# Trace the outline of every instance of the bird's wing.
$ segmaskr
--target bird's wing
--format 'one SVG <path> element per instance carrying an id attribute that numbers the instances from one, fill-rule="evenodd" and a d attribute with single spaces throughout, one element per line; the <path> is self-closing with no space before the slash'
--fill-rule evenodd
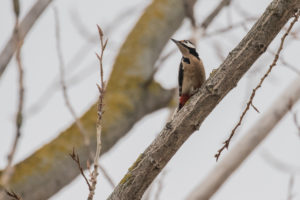
<path id="1" fill-rule="evenodd" d="M 183 79 L 184 71 L 182 62 L 181 61 L 179 68 L 178 78 L 179 90 L 179 96 L 183 95 L 182 94 L 182 87 Z"/>

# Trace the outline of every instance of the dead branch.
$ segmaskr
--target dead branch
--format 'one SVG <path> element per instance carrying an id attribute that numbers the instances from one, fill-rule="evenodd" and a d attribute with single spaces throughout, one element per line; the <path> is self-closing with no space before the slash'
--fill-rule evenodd
<path id="1" fill-rule="evenodd" d="M 73 107 L 72 106 L 69 97 L 67 93 L 67 87 L 65 81 L 64 61 L 62 53 L 61 43 L 60 36 L 60 27 L 58 13 L 56 6 L 55 8 L 54 6 L 55 27 L 56 33 L 56 42 L 57 52 L 59 60 L 60 72 L 60 81 L 62 89 L 65 102 L 67 106 L 67 107 L 72 115 L 78 128 L 84 139 L 86 146 L 88 146 L 90 142 L 89 139 L 87 131 L 86 131 L 81 122 L 78 118 Z M 83 170 L 80 164 L 78 155 L 77 153 L 75 157 L 74 148 L 73 150 L 73 154 L 69 154 L 76 163 L 77 163 L 78 167 L 79 168 L 82 175 L 88 184 L 89 191 L 90 191 L 88 200 L 89 199 L 93 199 L 93 196 L 96 184 L 96 180 L 98 173 L 98 159 L 100 155 L 101 143 L 97 145 L 97 149 L 94 161 L 97 161 L 97 163 L 94 163 L 94 170 L 91 174 L 91 185 L 88 181 L 83 172 Z M 106 44 L 106 42 L 104 47 L 103 45 L 103 41 L 101 41 L 101 45 L 102 49 L 101 54 L 101 60 L 99 59 L 100 63 L 101 79 L 101 99 L 99 96 L 99 101 L 101 100 L 101 104 L 101 108 L 98 109 L 98 113 L 103 110 L 102 109 L 102 104 L 104 92 L 103 69 L 102 61 L 103 55 L 104 49 L 105 51 Z M 110 183 L 111 177 L 110 179 L 108 175 L 106 172 L 106 178 L 107 176 Z M 97 136 L 98 134 L 98 127 L 97 125 Z M 98 152 L 98 148 L 100 148 L 99 150 Z M 103 39 L 102 36 L 101 39 Z M 97 87 L 100 88 L 100 86 Z M 99 114 L 98 117 L 99 119 Z"/>
<path id="2" fill-rule="evenodd" d="M 265 149 L 260 154 L 264 160 L 265 161 L 275 169 L 280 171 L 284 173 L 291 174 L 300 174 L 300 166 L 296 166 L 289 163 L 283 161 L 277 158 L 271 153 Z"/>
<path id="3" fill-rule="evenodd" d="M 78 32 L 82 37 L 86 38 L 86 42 L 81 46 L 67 63 L 66 67 L 66 71 L 76 70 L 89 53 L 92 45 L 94 45 L 98 38 L 98 34 L 92 34 L 86 31 L 87 28 L 84 26 L 84 22 L 80 21 L 79 15 L 75 11 L 71 13 L 71 18 L 74 25 Z M 60 84 L 58 84 L 60 74 L 58 74 L 51 83 L 47 86 L 45 90 L 35 102 L 30 105 L 26 112 L 28 117 L 30 117 L 36 114 L 48 103 L 51 98 L 59 88 Z M 66 85 L 70 88 L 80 83 L 87 78 L 87 76 L 95 73 L 94 62 L 89 69 L 85 67 L 73 76 L 66 80 Z M 121 13 L 114 19 L 105 27 L 106 33 L 108 35 L 115 30 L 115 28 L 126 20 L 130 15 L 134 14 L 136 10 L 136 6 L 128 9 Z"/>
<path id="4" fill-rule="evenodd" d="M 261 142 L 271 133 L 272 129 L 276 126 L 289 110 L 290 106 L 294 105 L 300 98 L 300 79 L 298 78 L 291 83 L 284 91 L 272 104 L 267 111 L 262 114 L 260 118 L 233 147 L 217 164 L 214 169 L 210 172 L 200 184 L 194 188 L 194 189 L 187 198 L 187 200 L 205 200 L 210 199 L 213 195 L 224 183 L 231 175 L 242 163 Z"/>
<path id="5" fill-rule="evenodd" d="M 99 166 L 98 166 L 101 171 L 102 171 L 103 175 L 106 179 L 112 188 L 116 187 L 115 186 L 115 184 L 111 177 L 107 172 L 105 168 L 101 165 L 99 163 Z"/>
<path id="6" fill-rule="evenodd" d="M 300 124 L 298 122 L 297 117 L 297 113 L 294 112 L 293 115 L 293 120 L 296 127 L 298 131 L 298 135 L 300 136 Z"/>
<path id="7" fill-rule="evenodd" d="M 60 80 L 60 82 L 62 90 L 65 103 L 73 118 L 78 128 L 84 139 L 85 144 L 88 146 L 90 142 L 89 140 L 87 131 L 86 131 L 81 122 L 78 118 L 76 113 L 71 103 L 68 95 L 67 88 L 65 81 L 65 72 L 64 68 L 65 66 L 62 52 L 60 34 L 60 26 L 58 12 L 56 7 L 53 8 L 54 12 L 55 23 L 56 43 L 56 50 L 59 62 Z"/>
<path id="8" fill-rule="evenodd" d="M 101 46 L 101 50 L 100 55 L 96 53 L 99 62 L 100 70 L 100 84 L 97 84 L 97 85 L 99 92 L 98 104 L 97 115 L 98 115 L 96 127 L 97 140 L 96 153 L 94 159 L 94 168 L 91 174 L 90 183 L 91 181 L 91 187 L 90 192 L 88 196 L 88 200 L 92 200 L 95 193 L 96 186 L 97 182 L 99 159 L 102 146 L 101 143 L 102 123 L 102 118 L 104 110 L 103 111 L 104 104 L 105 84 L 103 76 L 103 56 L 107 43 L 108 39 L 104 41 L 104 36 L 103 32 L 100 27 L 100 26 L 97 25 L 100 40 Z"/>
<path id="9" fill-rule="evenodd" d="M 127 134 L 134 124 L 148 114 L 167 106 L 173 98 L 174 91 L 165 89 L 154 80 L 148 87 L 141 87 L 151 74 L 154 64 L 171 36 L 180 26 L 184 18 L 184 6 L 181 4 L 182 0 L 154 0 L 146 9 L 128 36 L 119 53 L 112 68 L 109 80 L 107 84 L 105 98 L 105 108 L 110 112 L 105 112 L 103 116 L 102 155 L 112 148 L 117 141 Z M 13 176 L 10 186 L 17 192 L 21 194 L 24 200 L 46 199 L 68 184 L 78 176 L 80 172 L 74 166 L 74 161 L 63 155 L 70 153 L 75 145 L 81 162 L 82 167 L 86 167 L 84 160 L 89 156 L 88 150 L 75 123 L 70 126 L 70 127 L 63 131 L 53 140 L 36 151 L 27 158 L 19 163 L 15 167 L 15 171 L 18 176 Z M 89 148 L 93 149 L 96 148 L 96 123 L 95 112 L 97 112 L 97 104 L 93 104 L 80 118 L 85 128 L 88 130 L 91 143 Z M 30 182 L 31 184 L 25 186 L 22 182 Z M 23 168 L 32 169 L 25 172 Z M 34 167 L 32 167 L 32 160 L 34 160 Z M 159 16 L 154 13 L 162 13 Z M 143 43 L 136 42 L 143 40 Z"/>
<path id="10" fill-rule="evenodd" d="M 166 174 L 166 171 L 163 171 L 161 174 L 159 179 L 157 183 L 157 190 L 154 198 L 155 200 L 159 200 L 159 196 L 160 196 L 163 189 L 163 180 Z"/>
<path id="11" fill-rule="evenodd" d="M 24 18 L 20 23 L 19 28 L 19 34 L 17 35 L 14 30 L 13 33 L 10 39 L 6 44 L 4 48 L 0 54 L 0 77 L 1 77 L 12 57 L 18 46 L 18 40 L 23 41 L 27 34 L 30 30 L 34 24 L 43 12 L 52 1 L 53 0 L 38 0 L 29 11 Z"/>
<path id="12" fill-rule="evenodd" d="M 14 200 L 22 200 L 22 198 L 13 191 L 9 191 L 7 190 L 5 191 L 7 195 L 7 196 Z"/>
<path id="13" fill-rule="evenodd" d="M 201 24 L 200 27 L 205 31 L 207 28 L 212 22 L 215 18 L 220 12 L 222 9 L 230 4 L 231 0 L 222 0 L 216 8 L 207 16 Z"/>
<path id="14" fill-rule="evenodd" d="M 300 13 L 299 9 L 296 14 L 295 12 L 294 20 L 290 23 L 289 27 L 281 39 L 281 42 L 272 63 L 267 71 L 261 79 L 259 83 L 253 90 L 248 102 L 247 101 L 246 107 L 242 113 L 238 122 L 235 126 L 231 132 L 230 136 L 228 138 L 223 144 L 223 145 L 218 151 L 215 155 L 216 160 L 217 162 L 221 154 L 224 149 L 228 149 L 230 142 L 236 131 L 239 126 L 241 125 L 242 121 L 250 107 L 251 106 L 258 112 L 259 112 L 257 108 L 253 105 L 253 100 L 258 89 L 261 88 L 262 84 L 264 81 L 268 76 L 272 70 L 276 65 L 281 51 L 283 49 L 283 45 L 285 40 L 293 26 L 297 21 L 299 17 Z"/>
<path id="15" fill-rule="evenodd" d="M 300 4 L 300 0 L 287 1 L 285 0 L 274 0 L 268 7 L 260 18 L 248 33 L 238 45 L 229 55 L 214 74 L 208 79 L 202 87 L 190 100 L 175 116 L 161 132 L 157 138 L 152 143 L 138 158 L 117 186 L 108 199 L 140 199 L 146 189 L 180 147 L 194 131 L 198 129 L 200 125 L 213 109 L 224 97 L 229 91 L 235 87 L 240 79 L 257 59 L 265 50 L 284 25 L 295 13 L 295 8 L 299 8 Z"/>
<path id="16" fill-rule="evenodd" d="M 286 67 L 297 74 L 300 75 L 300 70 L 296 67 L 291 64 L 287 61 L 285 60 L 283 56 L 282 55 L 279 59 L 279 60 L 284 67 Z M 274 56 L 276 55 L 276 53 L 270 50 L 266 51 Z"/>
<path id="17" fill-rule="evenodd" d="M 84 179 L 86 183 L 88 186 L 89 191 L 91 191 L 91 186 L 89 181 L 85 175 L 84 172 L 83 167 L 82 169 L 80 159 L 79 157 L 77 153 L 76 154 L 74 147 L 73 150 L 72 154 L 69 154 L 72 159 L 73 160 L 75 161 L 77 165 L 80 172 L 80 173 Z"/>
<path id="18" fill-rule="evenodd" d="M 206 33 L 202 36 L 206 38 L 209 37 L 224 33 L 229 32 L 227 31 L 233 30 L 237 28 L 246 26 L 247 24 L 252 22 L 258 19 L 256 18 L 258 17 L 251 17 L 247 18 L 239 22 L 233 23 L 235 24 L 230 24 L 227 26 L 226 27 L 217 29 L 213 31 L 208 32 L 210 33 Z"/>
<path id="19" fill-rule="evenodd" d="M 7 186 L 10 180 L 14 170 L 12 165 L 13 161 L 21 135 L 21 129 L 23 122 L 23 118 L 24 96 L 24 73 L 23 66 L 21 58 L 21 49 L 23 41 L 22 40 L 20 36 L 19 20 L 20 6 L 19 2 L 18 0 L 14 0 L 13 3 L 14 12 L 15 16 L 15 28 L 14 28 L 16 36 L 17 44 L 16 60 L 18 69 L 19 77 L 18 84 L 19 88 L 18 93 L 19 95 L 18 104 L 15 123 L 16 127 L 16 131 L 12 146 L 10 151 L 7 157 L 7 164 L 4 170 L 0 180 L 1 185 L 5 187 Z M 0 192 L 0 199 L 2 195 L 0 190 Z"/>
<path id="20" fill-rule="evenodd" d="M 293 174 L 291 174 L 290 177 L 288 185 L 287 200 L 292 200 L 294 197 L 293 190 L 294 184 L 294 180 L 295 178 Z"/>

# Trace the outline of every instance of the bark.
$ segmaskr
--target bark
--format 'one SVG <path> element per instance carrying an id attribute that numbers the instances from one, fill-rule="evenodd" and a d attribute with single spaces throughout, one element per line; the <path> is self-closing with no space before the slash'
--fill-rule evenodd
<path id="1" fill-rule="evenodd" d="M 109 197 L 108 199 L 122 199 L 127 200 L 140 199 L 146 189 L 180 147 L 194 131 L 198 129 L 200 125 L 209 114 L 231 89 L 235 87 L 240 79 L 265 50 L 284 25 L 295 12 L 295 8 L 299 8 L 300 0 L 274 0 L 268 7 L 256 23 L 238 45 L 228 56 L 225 60 L 212 76 L 207 80 L 198 93 L 195 94 L 191 99 L 174 117 L 165 127 L 159 135 L 145 151 L 141 154 Z"/>
<path id="2" fill-rule="evenodd" d="M 154 0 L 145 11 L 127 38 L 120 51 L 117 57 L 109 80 L 107 86 L 105 96 L 105 111 L 103 117 L 102 142 L 102 153 L 106 152 L 121 138 L 132 128 L 134 124 L 144 116 L 156 110 L 167 106 L 173 97 L 173 90 L 165 90 L 157 83 L 151 80 L 153 73 L 153 67 L 160 53 L 172 34 L 179 28 L 185 16 L 183 0 Z M 15 166 L 15 172 L 9 185 L 12 190 L 21 196 L 23 200 L 47 199 L 73 180 L 80 173 L 76 165 L 68 155 L 74 147 L 79 155 L 82 166 L 86 167 L 86 161 L 88 158 L 88 148 L 95 149 L 96 145 L 96 132 L 97 106 L 95 103 L 80 119 L 85 129 L 89 132 L 89 136 L 91 143 L 90 147 L 85 147 L 83 138 L 75 124 L 62 133 L 55 139 Z M 95 85 L 95 93 L 97 89 Z"/>
<path id="3" fill-rule="evenodd" d="M 38 0 L 33 6 L 21 22 L 18 29 L 19 35 L 19 36 L 16 34 L 15 29 L 11 37 L 5 46 L 0 55 L 0 77 L 1 77 L 12 57 L 17 48 L 17 43 L 18 39 L 21 41 L 23 41 L 27 34 L 33 26 L 34 24 L 43 12 L 52 1 L 53 0 Z"/>

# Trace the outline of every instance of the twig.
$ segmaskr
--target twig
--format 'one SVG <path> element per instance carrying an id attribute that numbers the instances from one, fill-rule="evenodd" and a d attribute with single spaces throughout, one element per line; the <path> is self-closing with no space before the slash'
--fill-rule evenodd
<path id="1" fill-rule="evenodd" d="M 201 28 L 205 31 L 206 29 L 209 25 L 215 18 L 224 7 L 229 5 L 231 1 L 232 0 L 222 0 L 219 4 L 213 11 L 212 13 L 211 11 L 211 14 L 207 16 L 201 24 Z"/>
<path id="2" fill-rule="evenodd" d="M 97 144 L 96 153 L 94 159 L 94 168 L 91 174 L 90 180 L 91 184 L 91 188 L 90 192 L 88 196 L 88 200 L 92 200 L 95 193 L 95 190 L 97 182 L 98 171 L 99 163 L 99 159 L 102 145 L 101 144 L 102 121 L 104 103 L 103 103 L 105 91 L 105 84 L 103 76 L 103 55 L 107 44 L 107 40 L 106 39 L 104 43 L 104 36 L 103 32 L 100 27 L 100 26 L 97 25 L 99 36 L 100 37 L 101 49 L 100 55 L 96 53 L 96 55 L 99 61 L 100 69 L 100 82 L 99 86 L 97 83 L 97 86 L 99 91 L 98 108 L 97 115 L 98 115 L 96 127 L 97 137 Z"/>
<path id="3" fill-rule="evenodd" d="M 84 173 L 83 168 L 81 166 L 79 157 L 77 153 L 76 154 L 74 147 L 73 150 L 72 154 L 69 154 L 72 159 L 76 162 L 79 170 L 81 174 L 86 182 L 86 183 L 88 186 L 89 190 L 91 190 L 91 186 L 87 178 Z"/>
<path id="4" fill-rule="evenodd" d="M 12 147 L 7 157 L 7 164 L 5 168 L 1 177 L 0 183 L 1 183 L 5 188 L 8 183 L 13 173 L 13 169 L 12 164 L 13 160 L 18 144 L 19 140 L 21 136 L 21 130 L 23 119 L 24 94 L 24 79 L 23 81 L 24 74 L 22 62 L 21 58 L 22 38 L 20 37 L 19 20 L 20 7 L 19 2 L 18 0 L 14 0 L 13 3 L 14 12 L 16 20 L 15 24 L 15 28 L 14 28 L 17 40 L 17 45 L 16 60 L 19 74 L 19 78 L 18 82 L 19 86 L 19 99 L 17 111 L 16 116 L 16 121 L 15 123 L 16 127 L 16 131 L 15 136 Z"/>
<path id="5" fill-rule="evenodd" d="M 155 200 L 159 200 L 159 197 L 162 191 L 163 187 L 163 180 L 166 174 L 166 173 L 165 169 L 161 174 L 161 175 L 157 183 L 157 190 L 154 198 Z"/>
<path id="6" fill-rule="evenodd" d="M 244 27 L 247 23 L 257 20 L 257 18 L 255 17 L 250 17 L 248 18 L 247 18 L 239 22 L 232 24 L 229 25 L 223 28 L 220 28 L 216 30 L 212 31 L 210 33 L 206 33 L 202 36 L 205 37 L 209 37 L 224 33 L 231 30 L 236 29 L 234 28 Z"/>
<path id="7" fill-rule="evenodd" d="M 83 135 L 86 147 L 90 143 L 87 131 L 85 129 L 76 114 L 70 102 L 69 96 L 68 96 L 67 92 L 67 88 L 64 77 L 65 76 L 64 67 L 64 62 L 61 48 L 60 35 L 60 27 L 57 9 L 54 7 L 55 20 L 56 34 L 56 40 L 57 52 L 59 60 L 60 68 L 60 81 L 62 88 L 64 99 L 67 106 L 75 121 L 75 123 L 79 129 L 81 134 Z M 83 173 L 82 168 L 79 164 L 79 158 L 77 154 L 77 158 L 76 160 L 71 156 L 76 163 L 77 163 L 81 173 L 88 184 L 89 189 L 90 193 L 95 190 L 95 181 L 93 177 L 98 177 L 94 175 L 93 174 L 95 173 L 92 173 L 91 180 L 90 180 L 92 184 L 88 183 L 87 179 Z M 101 54 L 101 87 L 104 88 L 103 75 L 103 71 L 102 60 L 103 52 L 106 46 L 106 43 L 104 44 L 105 46 L 103 47 L 102 40 L 101 43 L 101 47 L 104 48 L 103 50 Z M 104 174 L 110 184 L 114 186 L 112 180 L 106 172 L 107 171 L 103 171 Z M 101 146 L 98 153 L 98 141 L 97 143 L 97 151 L 95 156 L 99 157 L 100 156 L 100 152 Z M 101 109 L 99 110 L 102 110 L 103 100 L 103 96 L 102 94 L 101 101 Z M 100 168 L 97 160 L 97 169 L 98 167 L 103 170 L 104 170 L 101 166 Z M 98 135 L 98 127 L 97 129 L 97 137 Z M 95 170 L 95 164 L 94 162 L 94 172 Z M 74 150 L 73 152 L 72 156 L 73 154 L 74 156 Z M 103 92 L 104 94 L 104 90 L 103 88 Z M 98 172 L 96 172 L 97 174 L 98 176 Z M 99 113 L 98 116 L 99 118 Z"/>
<path id="8" fill-rule="evenodd" d="M 108 182 L 111 186 L 113 189 L 115 187 L 115 183 L 114 182 L 110 176 L 107 172 L 105 168 L 101 165 L 99 164 L 98 166 L 101 171 L 102 171 L 103 175 L 107 180 Z"/>
<path id="9" fill-rule="evenodd" d="M 296 8 L 300 7 L 300 0 L 287 1 L 285 0 L 273 0 L 262 15 L 248 33 L 242 40 L 231 52 L 215 73 L 207 79 L 205 83 L 195 95 L 190 100 L 190 102 L 185 109 L 180 110 L 168 124 L 163 129 L 155 139 L 137 159 L 108 198 L 109 200 L 124 199 L 137 199 L 141 198 L 146 189 L 154 179 L 165 166 L 187 139 L 198 129 L 205 119 L 227 94 L 231 90 L 235 87 L 241 78 L 251 67 L 258 57 L 264 53 L 262 47 L 267 48 L 271 42 L 294 13 Z"/>
<path id="10" fill-rule="evenodd" d="M 15 200 L 22 200 L 22 198 L 13 191 L 10 191 L 7 190 L 5 191 L 7 195 L 8 196 L 12 199 Z"/>
<path id="11" fill-rule="evenodd" d="M 300 12 L 299 10 L 295 13 L 294 18 L 295 19 L 291 22 L 289 27 L 281 39 L 281 42 L 279 47 L 277 51 L 273 61 L 268 70 L 261 79 L 259 83 L 253 90 L 249 100 L 247 103 L 246 107 L 240 117 L 239 121 L 233 129 L 229 137 L 223 144 L 223 145 L 218 151 L 215 155 L 216 160 L 217 162 L 222 152 L 225 148 L 228 149 L 229 145 L 229 144 L 237 129 L 241 124 L 243 119 L 250 107 L 251 106 L 257 110 L 253 105 L 253 99 L 255 95 L 257 90 L 262 86 L 262 84 L 267 77 L 270 73 L 274 66 L 276 66 L 279 56 L 280 53 L 283 48 L 283 45 L 285 40 L 293 26 L 297 21 L 299 17 Z"/>
<path id="12" fill-rule="evenodd" d="M 289 111 L 290 107 L 294 105 L 299 101 L 300 97 L 300 78 L 295 79 L 297 80 L 292 81 L 280 95 L 276 99 L 266 111 L 264 111 L 260 117 L 233 146 L 230 150 L 216 165 L 213 170 L 211 170 L 201 182 L 195 187 L 186 200 L 206 200 L 211 198 L 228 179 L 249 156 L 258 146 L 261 143 L 265 140 L 267 136 L 271 134 L 274 128 L 284 117 Z M 290 166 L 285 163 L 283 167 L 279 165 L 274 163 L 276 168 L 284 171 L 290 173 L 295 173 L 300 171 L 295 167 Z"/>
<path id="13" fill-rule="evenodd" d="M 156 73 L 163 67 L 163 63 L 172 55 L 176 52 L 176 49 L 174 48 L 167 53 L 159 58 L 154 67 L 151 74 L 148 79 L 145 83 L 144 85 L 146 85 L 146 86 L 150 84 L 153 80 Z"/>
<path id="14" fill-rule="evenodd" d="M 283 161 L 275 157 L 271 152 L 264 149 L 260 154 L 264 160 L 265 161 L 275 169 L 288 174 L 300 174 L 300 166 L 297 166 Z"/>
<path id="15" fill-rule="evenodd" d="M 216 53 L 216 57 L 221 61 L 222 61 L 226 58 L 225 57 L 223 53 L 223 51 L 221 45 L 217 42 L 213 42 L 213 46 Z"/>
<path id="16" fill-rule="evenodd" d="M 296 127 L 298 131 L 298 135 L 300 136 L 300 124 L 298 122 L 297 117 L 297 113 L 294 112 L 293 115 L 293 120 Z"/>
<path id="17" fill-rule="evenodd" d="M 6 44 L 4 48 L 0 54 L 0 77 L 1 77 L 13 55 L 16 50 L 17 50 L 18 46 L 18 39 L 23 40 L 36 21 L 47 7 L 52 1 L 53 0 L 38 0 L 32 7 L 20 23 L 19 28 L 19 35 L 13 34 L 12 35 L 10 39 Z"/>
<path id="18" fill-rule="evenodd" d="M 299 75 L 300 75 L 300 70 L 296 67 L 287 62 L 284 58 L 285 57 L 280 57 L 279 60 L 282 64 L 284 66 L 291 70 Z M 276 55 L 275 52 L 274 52 L 270 50 L 267 51 L 274 56 Z"/>
<path id="19" fill-rule="evenodd" d="M 78 13 L 74 12 L 71 13 L 71 18 L 75 28 L 78 29 L 79 34 L 83 37 L 87 37 L 86 42 L 79 48 L 66 65 L 66 71 L 68 71 L 77 69 L 84 60 L 89 53 L 92 45 L 94 45 L 96 40 L 98 36 L 96 34 L 90 35 L 92 34 L 85 35 L 88 32 L 84 31 L 84 36 L 81 31 L 83 31 L 86 27 L 83 26 L 83 24 L 78 17 Z M 53 81 L 47 86 L 45 90 L 36 101 L 32 103 L 26 111 L 28 118 L 34 115 L 40 111 L 56 92 L 60 85 L 58 84 L 59 78 L 55 77 Z M 114 31 L 114 29 L 131 15 L 135 13 L 136 9 L 136 6 L 128 9 L 121 13 L 114 19 L 109 23 L 105 29 L 108 36 L 110 32 Z M 66 84 L 69 88 L 73 87 L 77 84 L 84 80 L 90 75 L 94 72 L 94 64 L 90 64 L 93 66 L 88 71 L 86 67 L 83 67 L 83 70 L 79 71 L 73 76 L 66 80 Z M 140 4 L 136 5 L 139 6 Z M 57 75 L 60 76 L 60 74 Z"/>
<path id="20" fill-rule="evenodd" d="M 59 62 L 60 76 L 60 82 L 62 89 L 64 99 L 67 107 L 75 121 L 75 123 L 78 128 L 83 136 L 85 145 L 88 146 L 90 142 L 89 139 L 87 131 L 84 128 L 82 124 L 77 116 L 75 111 L 71 104 L 67 91 L 67 87 L 65 81 L 65 75 L 64 66 L 65 66 L 63 57 L 62 52 L 60 34 L 60 28 L 58 12 L 56 7 L 54 7 L 55 26 L 56 34 L 56 44 L 57 54 Z"/>
<path id="21" fill-rule="evenodd" d="M 293 194 L 294 180 L 295 178 L 293 174 L 291 174 L 290 177 L 288 185 L 288 187 L 287 200 L 292 200 L 294 196 Z"/>
<path id="22" fill-rule="evenodd" d="M 70 12 L 70 17 L 75 29 L 76 29 L 80 36 L 86 40 L 88 44 L 95 44 L 98 38 L 98 35 L 93 33 L 88 32 L 88 27 L 86 26 L 84 21 L 82 21 L 82 17 L 81 17 L 79 12 L 75 9 Z M 125 21 L 131 16 L 135 14 L 138 10 L 137 7 L 141 7 L 142 3 L 141 1 L 140 3 L 120 12 L 116 17 L 109 22 L 105 28 L 106 35 L 107 35 L 115 29 L 119 27 Z"/>

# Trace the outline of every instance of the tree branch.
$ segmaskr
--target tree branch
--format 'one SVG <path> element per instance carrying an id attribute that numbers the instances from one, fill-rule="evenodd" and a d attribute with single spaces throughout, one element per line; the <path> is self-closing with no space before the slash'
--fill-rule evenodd
<path id="1" fill-rule="evenodd" d="M 251 106 L 259 113 L 258 109 L 253 105 L 253 100 L 255 96 L 258 89 L 261 88 L 262 85 L 264 81 L 268 76 L 271 72 L 274 66 L 275 67 L 277 64 L 277 62 L 279 58 L 280 52 L 282 51 L 284 42 L 289 33 L 293 26 L 297 21 L 299 17 L 300 12 L 298 10 L 294 17 L 294 20 L 290 23 L 289 27 L 283 36 L 282 36 L 280 45 L 279 46 L 275 55 L 272 63 L 269 67 L 267 71 L 261 79 L 257 86 L 253 89 L 249 99 L 244 110 L 243 111 L 238 122 L 232 130 L 227 140 L 225 141 L 224 141 L 222 146 L 215 155 L 216 160 L 217 162 L 221 154 L 224 149 L 228 149 L 230 143 L 237 129 L 241 124 L 244 118 Z"/>
<path id="2" fill-rule="evenodd" d="M 206 29 L 211 23 L 224 7 L 229 5 L 231 1 L 232 0 L 222 0 L 216 8 L 207 16 L 201 24 L 201 27 L 203 30 L 207 30 Z"/>
<path id="3" fill-rule="evenodd" d="M 205 200 L 210 198 L 222 185 L 228 178 L 240 165 L 261 142 L 270 134 L 272 130 L 279 122 L 285 115 L 289 110 L 291 106 L 297 102 L 300 98 L 300 78 L 295 79 L 274 102 L 270 107 L 252 127 L 235 145 L 224 157 L 199 185 L 195 187 L 191 194 L 188 196 L 187 200 Z"/>
<path id="4" fill-rule="evenodd" d="M 163 129 L 159 135 L 146 150 L 142 153 L 123 178 L 108 199 L 140 199 L 148 186 L 182 145 L 194 131 L 198 129 L 200 125 L 210 113 L 231 89 L 235 87 L 240 79 L 265 50 L 284 25 L 295 12 L 295 8 L 299 8 L 300 0 L 274 0 L 268 7 L 261 17 L 238 45 L 228 56 L 215 73 L 207 80 L 198 93 L 196 93 L 186 105 L 177 113 L 172 121 Z"/>
<path id="5" fill-rule="evenodd" d="M 19 39 L 17 34 L 16 35 L 14 30 L 13 33 L 10 39 L 6 44 L 0 55 L 0 77 L 1 77 L 12 57 L 17 48 L 18 44 L 17 41 L 19 40 L 23 41 L 29 31 L 32 27 L 36 21 L 47 7 L 52 1 L 53 0 L 38 0 L 29 11 L 22 21 L 21 22 L 19 27 Z"/>
<path id="6" fill-rule="evenodd" d="M 178 28 L 183 20 L 185 15 L 182 0 L 154 0 L 145 11 L 129 35 L 121 48 L 114 65 L 106 88 L 106 92 L 104 101 L 106 108 L 110 112 L 105 112 L 103 116 L 102 143 L 102 154 L 106 152 L 121 138 L 131 129 L 136 122 L 146 115 L 161 108 L 166 107 L 172 99 L 175 90 L 167 90 L 161 87 L 157 82 L 153 81 L 149 84 L 145 85 L 152 73 L 154 65 L 162 50 L 171 36 Z M 82 162 L 81 166 L 85 167 L 84 160 L 89 157 L 88 149 L 84 144 L 83 139 L 76 125 L 72 124 L 67 130 L 63 132 L 55 139 L 37 151 L 31 156 L 15 166 L 15 172 L 12 178 L 9 186 L 15 191 L 22 196 L 23 200 L 47 199 L 73 180 L 79 173 L 74 162 L 65 155 L 71 153 L 74 146 Z M 94 104 L 80 119 L 84 127 L 87 131 L 91 142 L 90 149 L 95 149 L 96 145 L 96 122 L 97 104 Z"/>

